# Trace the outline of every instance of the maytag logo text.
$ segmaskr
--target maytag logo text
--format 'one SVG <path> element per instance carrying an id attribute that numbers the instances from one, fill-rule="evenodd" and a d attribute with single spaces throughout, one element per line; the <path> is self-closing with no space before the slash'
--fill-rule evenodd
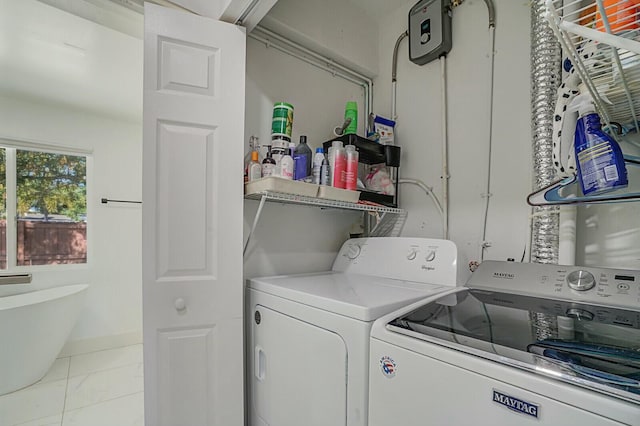
<path id="1" fill-rule="evenodd" d="M 514 411 L 534 417 L 538 419 L 539 405 L 527 402 L 507 395 L 493 389 L 493 401 L 498 403 Z"/>

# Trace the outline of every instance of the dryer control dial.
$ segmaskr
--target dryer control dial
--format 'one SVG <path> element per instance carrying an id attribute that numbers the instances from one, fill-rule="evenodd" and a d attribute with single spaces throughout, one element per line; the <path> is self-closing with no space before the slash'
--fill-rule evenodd
<path id="1" fill-rule="evenodd" d="M 431 262 L 435 259 L 436 255 L 436 251 L 435 250 L 432 250 L 428 251 L 426 256 L 425 259 L 427 262 Z"/>
<path id="2" fill-rule="evenodd" d="M 407 256 L 407 260 L 412 261 L 416 259 L 418 252 L 419 251 L 415 248 L 411 248 Z"/>
<path id="3" fill-rule="evenodd" d="M 346 257 L 351 260 L 355 260 L 361 253 L 361 249 L 360 245 L 356 244 L 350 244 L 346 253 Z"/>
<path id="4" fill-rule="evenodd" d="M 589 290 L 595 286 L 596 280 L 593 274 L 589 272 L 582 270 L 577 270 L 568 274 L 567 278 L 567 282 L 570 288 L 577 291 L 585 291 Z"/>

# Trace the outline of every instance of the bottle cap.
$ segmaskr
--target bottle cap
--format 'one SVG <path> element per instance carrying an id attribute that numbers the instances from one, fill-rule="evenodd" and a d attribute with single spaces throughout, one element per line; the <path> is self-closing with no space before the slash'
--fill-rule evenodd
<path id="1" fill-rule="evenodd" d="M 332 147 L 337 147 L 342 148 L 343 146 L 343 142 L 338 140 L 334 140 L 332 143 Z"/>
<path id="2" fill-rule="evenodd" d="M 307 136 L 303 135 L 301 135 L 300 138 L 300 143 L 307 143 Z"/>
<path id="3" fill-rule="evenodd" d="M 252 151 L 251 156 L 251 160 L 255 162 L 258 162 L 259 156 L 257 151 Z"/>
<path id="4" fill-rule="evenodd" d="M 324 152 L 322 147 L 318 147 L 317 149 L 316 147 L 316 153 L 324 153 Z"/>

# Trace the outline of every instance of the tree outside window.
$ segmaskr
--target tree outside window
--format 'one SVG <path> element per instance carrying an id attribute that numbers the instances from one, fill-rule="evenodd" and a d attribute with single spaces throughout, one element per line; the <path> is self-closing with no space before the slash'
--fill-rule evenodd
<path id="1" fill-rule="evenodd" d="M 17 221 L 6 221 L 6 208 L 2 208 L 2 219 L 0 229 L 0 266 L 6 268 L 7 261 L 6 250 L 6 226 L 12 226 L 15 222 L 17 243 L 15 257 L 17 266 L 52 264 L 86 263 L 86 157 L 27 150 L 15 150 L 16 185 L 14 189 L 6 186 L 7 149 L 0 149 L 0 196 L 3 204 L 6 204 L 7 191 L 15 191 Z"/>

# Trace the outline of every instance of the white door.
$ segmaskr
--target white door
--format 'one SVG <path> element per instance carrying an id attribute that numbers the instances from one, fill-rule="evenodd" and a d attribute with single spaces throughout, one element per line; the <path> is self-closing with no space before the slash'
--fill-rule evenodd
<path id="1" fill-rule="evenodd" d="M 243 28 L 202 17 L 145 3 L 143 161 L 143 312 L 145 382 L 145 421 L 148 426 L 239 426 L 244 425 L 243 346 L 242 308 L 243 304 L 242 263 L 242 181 L 246 36 Z"/>
<path id="2" fill-rule="evenodd" d="M 341 336 L 333 332 L 260 305 L 255 305 L 249 317 L 254 318 L 251 325 L 251 361 L 247 367 L 250 383 L 250 426 L 336 426 L 345 425 L 347 417 L 347 367 L 348 355 L 345 343 Z"/>

